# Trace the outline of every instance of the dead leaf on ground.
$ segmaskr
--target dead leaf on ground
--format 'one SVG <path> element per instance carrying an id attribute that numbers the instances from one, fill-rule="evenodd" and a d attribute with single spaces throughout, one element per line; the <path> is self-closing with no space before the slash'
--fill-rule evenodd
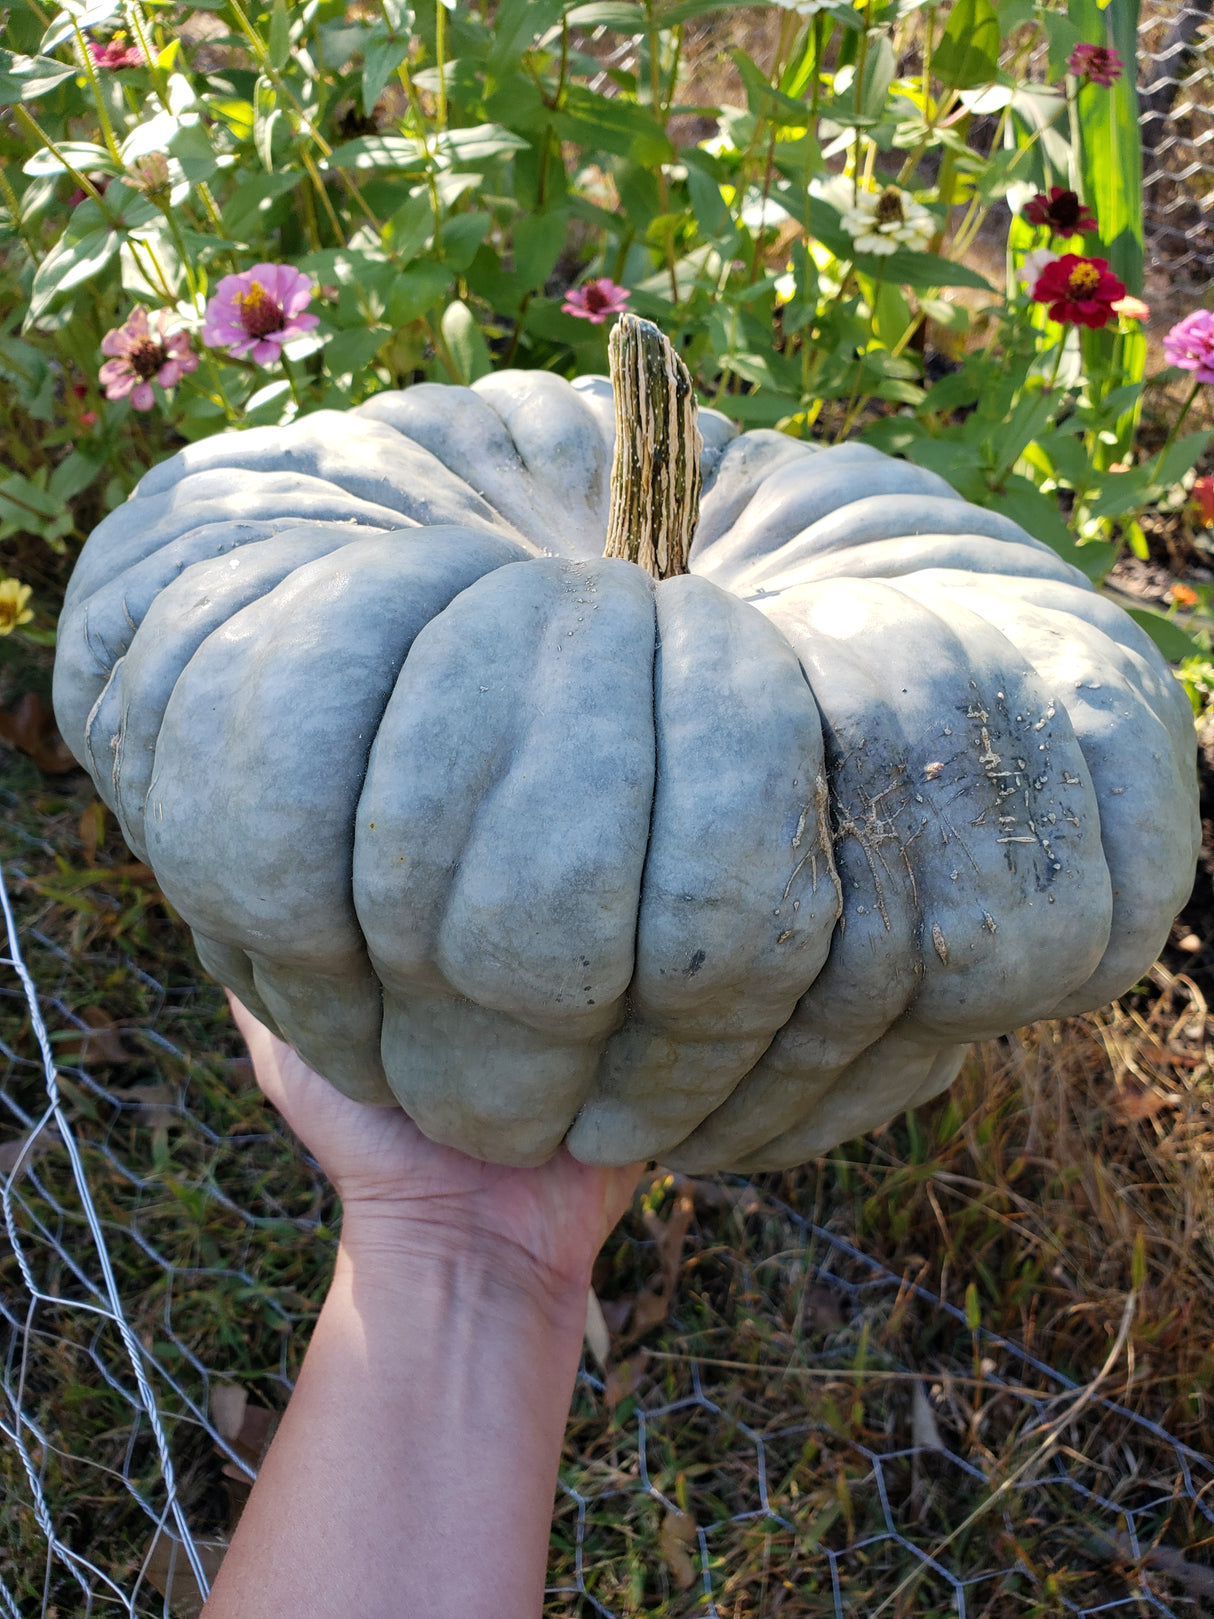
<path id="1" fill-rule="evenodd" d="M 659 1554 L 679 1590 L 688 1590 L 696 1581 L 697 1571 L 687 1547 L 697 1540 L 697 1528 L 694 1518 L 688 1513 L 672 1507 L 665 1512 L 659 1533 Z"/>
<path id="2" fill-rule="evenodd" d="M 610 1332 L 599 1300 L 593 1288 L 588 1289 L 586 1319 L 584 1337 L 585 1343 L 593 1358 L 601 1370 L 606 1371 L 610 1355 Z"/>
<path id="3" fill-rule="evenodd" d="M 106 822 L 105 806 L 95 797 L 81 815 L 78 826 L 85 863 L 88 867 L 94 864 L 98 848 L 104 842 Z"/>
<path id="4" fill-rule="evenodd" d="M 78 1015 L 87 1027 L 82 1030 L 76 1029 L 57 1035 L 53 1043 L 55 1055 L 81 1065 L 118 1065 L 136 1060 L 136 1056 L 125 1048 L 120 1037 L 118 1026 L 108 1014 L 98 1007 L 83 1007 Z"/>
<path id="5" fill-rule="evenodd" d="M 20 1162 L 24 1169 L 54 1147 L 61 1144 L 57 1126 L 53 1120 L 36 1131 L 0 1142 L 0 1175 L 11 1175 Z"/>
<path id="6" fill-rule="evenodd" d="M 39 696 L 33 692 L 26 692 L 11 709 L 0 711 L 0 740 L 28 755 L 45 774 L 62 774 L 80 767 L 60 735 L 51 712 L 45 708 Z"/>
<path id="7" fill-rule="evenodd" d="M 1148 1120 L 1167 1108 L 1176 1105 L 1174 1098 L 1156 1088 L 1143 1085 L 1128 1077 L 1115 1093 L 1110 1103 L 1110 1112 L 1119 1122 L 1127 1124 Z"/>
<path id="8" fill-rule="evenodd" d="M 264 1458 L 281 1417 L 280 1413 L 251 1403 L 245 1388 L 234 1384 L 217 1384 L 212 1388 L 210 1404 L 211 1414 L 216 1430 L 236 1454 L 256 1472 Z M 230 1462 L 223 1468 L 226 1475 L 242 1479 L 247 1478 L 243 1471 Z"/>
<path id="9" fill-rule="evenodd" d="M 923 1382 L 916 1379 L 912 1389 L 912 1442 L 915 1448 L 943 1452 L 946 1448 L 941 1438 L 937 1422 Z"/>
<path id="10" fill-rule="evenodd" d="M 203 1609 L 204 1599 L 183 1544 L 162 1528 L 157 1533 L 144 1566 L 144 1577 L 167 1602 L 175 1619 L 197 1619 Z M 215 1581 L 228 1546 L 226 1540 L 195 1540 L 194 1544 L 202 1570 L 209 1585 Z"/>
<path id="11" fill-rule="evenodd" d="M 615 1299 L 599 1300 L 601 1314 L 610 1333 L 615 1337 L 623 1333 L 636 1300 L 633 1295 L 625 1295 Z"/>
<path id="12" fill-rule="evenodd" d="M 615 1411 L 620 1404 L 638 1390 L 648 1370 L 650 1356 L 648 1350 L 640 1349 L 631 1356 L 610 1369 L 605 1382 L 604 1397 L 609 1411 Z"/>

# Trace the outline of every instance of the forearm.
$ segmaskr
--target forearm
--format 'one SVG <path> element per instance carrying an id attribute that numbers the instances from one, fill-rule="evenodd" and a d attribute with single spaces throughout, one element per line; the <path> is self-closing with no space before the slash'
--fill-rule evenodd
<path id="1" fill-rule="evenodd" d="M 298 1384 L 204 1612 L 207 1619 L 423 1619 L 536 1619 L 540 1612 L 559 1454 L 580 1351 L 585 1294 L 549 1299 L 527 1285 L 527 1274 L 482 1248 L 454 1259 L 420 1250 L 388 1230 L 362 1229 L 343 1246 Z"/>

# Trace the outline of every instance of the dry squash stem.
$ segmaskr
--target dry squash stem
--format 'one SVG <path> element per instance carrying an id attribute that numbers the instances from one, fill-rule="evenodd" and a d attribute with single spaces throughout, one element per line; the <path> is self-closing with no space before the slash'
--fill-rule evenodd
<path id="1" fill-rule="evenodd" d="M 687 572 L 689 551 L 699 515 L 701 438 L 696 425 L 697 407 L 693 383 L 686 366 L 657 326 L 632 314 L 624 314 L 611 332 L 608 348 L 616 418 L 616 437 L 611 479 L 611 508 L 604 556 L 632 560 L 658 580 Z"/>

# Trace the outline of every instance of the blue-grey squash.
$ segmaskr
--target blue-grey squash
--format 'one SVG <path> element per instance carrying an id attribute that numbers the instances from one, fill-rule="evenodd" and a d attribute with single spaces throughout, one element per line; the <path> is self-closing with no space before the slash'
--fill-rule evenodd
<path id="1" fill-rule="evenodd" d="M 537 1164 L 566 1142 L 587 1163 L 655 1158 L 687 1170 L 776 1168 L 801 1161 L 934 1095 L 953 1080 L 968 1041 L 1103 1004 L 1152 963 L 1191 884 L 1198 845 L 1194 728 L 1185 695 L 1144 632 L 1055 553 L 1001 514 L 968 504 L 939 476 L 856 443 L 828 449 L 698 413 L 680 367 L 665 414 L 631 396 L 613 482 L 616 412 L 609 380 L 504 371 L 466 388 L 429 384 L 378 395 L 357 409 L 205 440 L 155 468 L 85 544 L 61 618 L 53 700 L 64 738 L 194 934 L 202 964 L 344 1092 L 367 1102 L 401 1103 L 429 1136 L 497 1162 Z M 640 490 L 655 534 L 683 526 L 682 552 L 658 567 L 627 538 L 605 559 L 604 536 Z M 652 343 L 655 330 L 627 316 L 616 333 Z"/>

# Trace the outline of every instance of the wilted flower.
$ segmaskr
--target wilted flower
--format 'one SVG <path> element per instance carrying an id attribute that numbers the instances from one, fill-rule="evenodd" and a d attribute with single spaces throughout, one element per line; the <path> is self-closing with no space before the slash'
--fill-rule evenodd
<path id="1" fill-rule="evenodd" d="M 153 379 L 166 389 L 172 388 L 186 374 L 196 370 L 199 362 L 191 347 L 189 334 L 183 330 L 167 332 L 169 313 L 163 309 L 157 313 L 157 336 L 150 333 L 146 309 L 139 304 L 122 326 L 107 333 L 101 341 L 101 352 L 110 357 L 97 374 L 107 398 L 115 401 L 129 396 L 133 409 L 148 411 L 154 403 Z"/>
<path id="2" fill-rule="evenodd" d="M 1214 313 L 1207 310 L 1197 310 L 1172 327 L 1164 337 L 1163 346 L 1165 357 L 1169 364 L 1194 372 L 1195 381 L 1201 383 L 1214 383 Z"/>
<path id="3" fill-rule="evenodd" d="M 588 282 L 567 292 L 561 307 L 564 313 L 587 320 L 594 324 L 602 324 L 610 317 L 624 312 L 631 291 L 616 284 L 609 278 L 603 277 Z"/>
<path id="4" fill-rule="evenodd" d="M 12 577 L 0 578 L 0 635 L 9 635 L 16 627 L 31 621 L 34 615 L 26 605 L 31 594 L 31 587 Z"/>
<path id="5" fill-rule="evenodd" d="M 1065 237 L 1089 233 L 1097 229 L 1097 220 L 1081 202 L 1074 191 L 1055 186 L 1050 188 L 1049 194 L 1038 193 L 1023 207 L 1023 217 L 1030 223 L 1041 226 L 1048 226 L 1052 233 Z"/>
<path id="6" fill-rule="evenodd" d="M 1032 299 L 1049 305 L 1050 319 L 1061 324 L 1075 324 L 1097 329 L 1109 324 L 1113 317 L 1113 305 L 1127 294 L 1125 286 L 1109 269 L 1107 259 L 1065 254 L 1046 266 L 1032 290 Z"/>
<path id="7" fill-rule="evenodd" d="M 284 344 L 317 327 L 318 316 L 305 311 L 316 284 L 309 275 L 288 265 L 260 263 L 248 271 L 222 277 L 213 296 L 208 302 L 201 334 L 204 344 L 226 347 L 234 358 L 250 355 L 257 364 L 267 364 L 279 358 Z"/>
<path id="8" fill-rule="evenodd" d="M 120 31 L 115 33 L 105 45 L 94 41 L 88 41 L 88 50 L 95 67 L 112 70 L 143 66 L 145 62 L 144 54 L 137 44 L 126 44 L 126 34 Z"/>
<path id="9" fill-rule="evenodd" d="M 153 201 L 169 199 L 171 186 L 168 155 L 161 151 L 153 151 L 135 160 L 128 171 L 128 177 L 136 187 Z"/>
<path id="10" fill-rule="evenodd" d="M 1067 60 L 1067 67 L 1070 73 L 1104 87 L 1109 87 L 1123 76 L 1123 66 L 1120 56 L 1114 48 L 1087 43 L 1081 43 L 1074 48 Z"/>
<path id="11" fill-rule="evenodd" d="M 857 252 L 885 255 L 893 254 L 900 246 L 921 252 L 928 247 L 936 229 L 936 223 L 930 212 L 906 192 L 892 185 L 880 192 L 861 190 L 854 194 L 850 180 L 840 179 L 823 188 L 822 196 L 840 211 L 842 228 L 854 239 Z"/>
<path id="12" fill-rule="evenodd" d="M 1214 527 L 1214 477 L 1204 476 L 1196 479 L 1191 490 L 1191 495 L 1205 527 Z"/>

